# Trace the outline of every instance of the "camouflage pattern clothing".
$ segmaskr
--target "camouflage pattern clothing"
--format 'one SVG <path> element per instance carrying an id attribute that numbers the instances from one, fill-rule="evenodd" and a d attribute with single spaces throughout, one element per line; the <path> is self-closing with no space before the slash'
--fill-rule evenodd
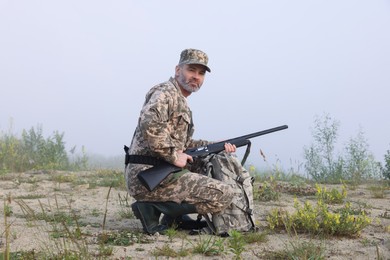
<path id="1" fill-rule="evenodd" d="M 152 156 L 157 158 L 161 158 L 172 164 L 177 158 L 177 151 L 193 147 L 202 146 L 209 144 L 209 142 L 204 140 L 193 140 L 192 137 L 194 131 L 194 127 L 192 119 L 192 113 L 187 104 L 187 102 L 174 78 L 170 78 L 168 81 L 155 86 L 148 92 L 142 109 L 129 151 L 129 154 Z M 144 201 L 173 201 L 179 203 L 184 202 L 195 205 L 199 214 L 220 212 L 228 206 L 233 198 L 233 192 L 230 186 L 219 181 L 203 175 L 189 171 L 185 169 L 178 173 L 169 175 L 154 191 L 150 192 L 141 184 L 137 177 L 139 172 L 152 166 L 140 164 L 133 164 L 129 163 L 126 168 L 125 173 L 126 182 L 129 194 L 137 200 Z"/>

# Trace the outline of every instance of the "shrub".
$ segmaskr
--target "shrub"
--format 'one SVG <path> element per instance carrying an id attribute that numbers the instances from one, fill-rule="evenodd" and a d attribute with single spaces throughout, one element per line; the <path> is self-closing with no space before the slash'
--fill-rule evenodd
<path id="1" fill-rule="evenodd" d="M 256 189 L 255 187 L 254 192 L 254 199 L 256 200 L 263 201 L 267 201 L 278 200 L 280 196 L 280 192 L 277 189 L 277 184 L 272 177 L 271 178 L 270 182 L 265 181 Z"/>
<path id="2" fill-rule="evenodd" d="M 35 169 L 55 169 L 64 170 L 68 168 L 69 162 L 67 154 L 65 148 L 65 144 L 63 140 L 64 134 L 57 131 L 54 132 L 53 135 L 45 139 L 42 133 L 42 127 L 38 126 L 36 130 L 32 128 L 28 131 L 23 130 L 21 143 L 24 153 L 24 159 L 26 164 L 30 164 L 30 168 Z"/>
<path id="3" fill-rule="evenodd" d="M 378 178 L 380 170 L 377 161 L 376 163 L 372 154 L 369 150 L 369 146 L 367 141 L 362 130 L 360 130 L 355 138 L 350 138 L 349 142 L 345 148 L 346 152 L 345 159 L 345 178 L 349 180 L 354 180 L 354 182 L 359 183 L 365 179 L 369 179 Z"/>
<path id="4" fill-rule="evenodd" d="M 314 129 L 312 131 L 314 142 L 310 147 L 304 147 L 304 155 L 306 160 L 305 167 L 307 172 L 314 180 L 319 182 L 339 180 L 342 175 L 342 169 L 343 161 L 341 157 L 335 158 L 334 151 L 338 135 L 339 123 L 338 121 L 334 120 L 328 115 L 324 115 L 323 118 L 317 117 L 316 116 Z"/>
<path id="5" fill-rule="evenodd" d="M 364 211 L 360 211 L 358 215 L 354 215 L 350 203 L 347 203 L 336 212 L 332 212 L 326 204 L 319 198 L 315 207 L 310 202 L 306 201 L 303 206 L 296 200 L 294 206 L 296 210 L 294 213 L 289 213 L 280 209 L 273 209 L 267 217 L 268 226 L 272 229 L 285 229 L 289 231 L 293 230 L 297 232 L 308 233 L 317 235 L 318 234 L 349 236 L 358 236 L 362 229 L 363 229 L 371 223 L 371 219 L 367 217 Z"/>
<path id="6" fill-rule="evenodd" d="M 347 194 L 346 187 L 344 184 L 342 187 L 342 192 L 340 192 L 336 189 L 334 188 L 333 187 L 331 191 L 327 191 L 326 187 L 321 187 L 320 185 L 316 184 L 316 190 L 317 188 L 316 196 L 318 200 L 321 200 L 325 202 L 325 203 L 334 204 L 341 204 L 346 197 Z"/>
<path id="7" fill-rule="evenodd" d="M 390 180 L 390 150 L 387 150 L 387 152 L 384 156 L 385 163 L 384 168 L 381 168 L 381 170 L 383 177 Z"/>
<path id="8" fill-rule="evenodd" d="M 73 156 L 75 148 L 71 150 L 73 157 L 71 163 L 66 151 L 64 139 L 64 133 L 59 133 L 58 131 L 54 131 L 52 136 L 44 138 L 42 129 L 39 125 L 36 129 L 32 127 L 29 131 L 23 130 L 21 138 L 19 138 L 10 131 L 7 133 L 0 132 L 0 172 L 21 172 L 29 170 L 79 170 L 87 168 L 87 158 L 84 149 L 82 150 L 83 154 L 82 157 L 77 157 Z"/>
<path id="9" fill-rule="evenodd" d="M 312 131 L 314 143 L 309 146 L 304 148 L 304 155 L 306 160 L 305 169 L 309 175 L 317 182 L 325 182 L 338 183 L 342 180 L 350 180 L 357 184 L 361 183 L 362 180 L 379 178 L 380 173 L 380 164 L 374 160 L 374 156 L 369 150 L 368 142 L 365 138 L 362 130 L 359 131 L 356 137 L 350 139 L 344 149 L 344 154 L 335 156 L 335 147 L 338 135 L 339 122 L 331 118 L 329 115 L 325 114 L 322 118 L 316 117 L 313 131 Z"/>
<path id="10" fill-rule="evenodd" d="M 23 168 L 23 164 L 20 163 L 21 158 L 22 154 L 22 150 L 21 141 L 11 134 L 3 133 L 1 131 L 0 136 L 0 172 L 19 171 Z"/>

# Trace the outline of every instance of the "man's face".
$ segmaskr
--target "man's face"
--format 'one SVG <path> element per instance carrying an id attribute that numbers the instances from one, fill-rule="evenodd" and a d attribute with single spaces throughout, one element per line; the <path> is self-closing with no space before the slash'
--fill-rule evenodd
<path id="1" fill-rule="evenodd" d="M 205 67 L 203 65 L 193 64 L 185 64 L 176 67 L 175 76 L 176 79 L 179 84 L 180 88 L 181 87 L 190 94 L 191 93 L 198 91 L 202 85 L 205 77 L 206 71 Z"/>

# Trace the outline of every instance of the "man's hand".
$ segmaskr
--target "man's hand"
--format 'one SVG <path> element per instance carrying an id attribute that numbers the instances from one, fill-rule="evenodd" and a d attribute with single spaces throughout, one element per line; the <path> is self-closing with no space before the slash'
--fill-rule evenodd
<path id="1" fill-rule="evenodd" d="M 178 167 L 182 168 L 186 166 L 187 162 L 193 163 L 193 157 L 185 153 L 181 150 L 177 151 L 177 152 L 178 157 L 177 159 L 173 164 Z"/>
<path id="2" fill-rule="evenodd" d="M 178 167 L 182 168 L 186 166 L 188 162 L 192 163 L 193 161 L 193 157 L 185 153 L 181 150 L 178 150 L 177 153 L 178 157 L 176 161 L 173 164 Z M 236 152 L 236 146 L 229 143 L 226 143 L 224 144 L 225 152 L 229 153 L 232 153 Z"/>
<path id="3" fill-rule="evenodd" d="M 225 149 L 225 152 L 229 153 L 233 153 L 236 152 L 236 146 L 229 143 L 225 143 L 224 145 Z"/>

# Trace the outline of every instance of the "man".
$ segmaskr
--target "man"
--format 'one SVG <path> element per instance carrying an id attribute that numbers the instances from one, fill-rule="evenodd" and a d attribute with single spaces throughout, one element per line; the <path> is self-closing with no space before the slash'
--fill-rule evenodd
<path id="1" fill-rule="evenodd" d="M 191 111 L 187 104 L 186 98 L 200 89 L 203 83 L 206 73 L 211 71 L 208 65 L 208 57 L 204 52 L 194 49 L 186 49 L 181 52 L 179 63 L 175 68 L 175 76 L 166 82 L 154 86 L 147 94 L 129 150 L 129 154 L 147 156 L 162 159 L 176 166 L 183 168 L 180 172 L 170 174 L 154 191 L 148 191 L 137 178 L 137 173 L 152 166 L 138 162 L 129 163 L 126 167 L 125 176 L 129 194 L 137 200 L 132 206 L 134 214 L 141 221 L 144 231 L 150 234 L 158 232 L 164 232 L 168 227 L 165 223 L 184 215 L 192 213 L 204 214 L 221 212 L 231 204 L 233 197 L 233 191 L 230 186 L 219 181 L 195 172 L 189 171 L 188 163 L 194 162 L 192 157 L 183 152 L 187 149 L 206 145 L 211 142 L 203 140 L 192 140 L 194 129 Z M 236 151 L 236 146 L 229 144 L 225 144 L 225 151 L 229 153 Z M 159 220 L 161 213 L 165 216 L 164 224 L 160 224 Z"/>

